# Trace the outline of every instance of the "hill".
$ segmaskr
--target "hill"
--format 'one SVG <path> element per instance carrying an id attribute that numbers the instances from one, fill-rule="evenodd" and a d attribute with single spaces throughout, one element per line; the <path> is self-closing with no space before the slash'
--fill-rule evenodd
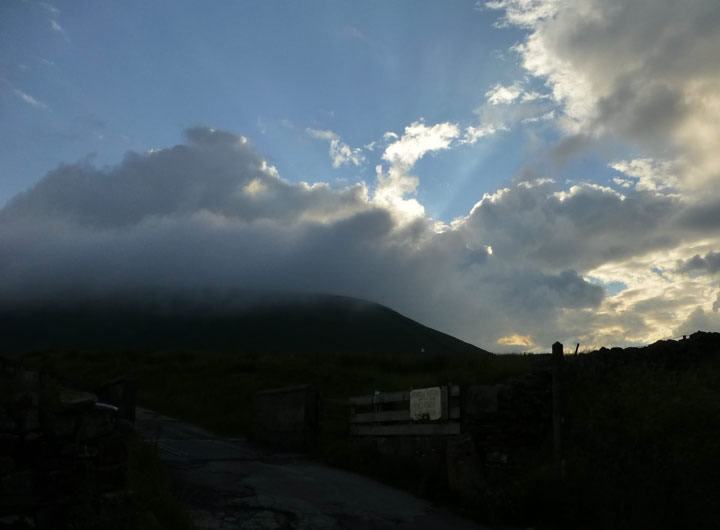
<path id="1" fill-rule="evenodd" d="M 282 352 L 295 353 L 320 352 L 384 354 L 413 354 L 421 352 L 436 354 L 488 353 L 472 345 L 421 324 L 387 307 L 369 301 L 339 296 L 315 294 L 264 293 L 247 291 L 207 291 L 181 294 L 156 291 L 139 296 L 121 296 L 70 297 L 66 300 L 0 307 L 0 325 L 4 331 L 0 351 L 19 353 L 34 351 L 78 350 L 83 351 L 235 351 L 264 354 Z"/>

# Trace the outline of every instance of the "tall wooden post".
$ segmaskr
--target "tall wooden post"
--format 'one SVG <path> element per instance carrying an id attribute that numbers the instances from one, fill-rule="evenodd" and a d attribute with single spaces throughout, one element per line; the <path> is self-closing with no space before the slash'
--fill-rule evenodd
<path id="1" fill-rule="evenodd" d="M 563 362 L 563 345 L 559 342 L 552 344 L 552 357 L 553 361 L 552 382 L 553 418 L 553 444 L 555 472 L 558 479 L 563 481 L 565 474 L 565 464 L 562 452 L 562 426 L 563 422 L 562 399 L 561 395 L 562 391 L 561 381 Z"/>

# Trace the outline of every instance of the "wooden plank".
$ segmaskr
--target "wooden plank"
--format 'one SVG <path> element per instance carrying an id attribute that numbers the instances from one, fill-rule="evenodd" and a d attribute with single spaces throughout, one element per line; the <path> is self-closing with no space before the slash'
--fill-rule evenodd
<path id="1" fill-rule="evenodd" d="M 414 424 L 378 425 L 350 425 L 350 434 L 356 436 L 422 436 L 445 435 L 453 435 L 460 434 L 460 423 L 454 423 L 418 424 Z"/>
<path id="2" fill-rule="evenodd" d="M 449 403 L 448 388 L 447 386 L 441 386 L 441 418 L 443 421 L 447 421 L 449 415 L 449 411 L 448 404 Z"/>
<path id="3" fill-rule="evenodd" d="M 393 411 L 388 411 L 361 413 L 352 414 L 349 422 L 355 424 L 368 423 L 399 422 L 409 422 L 410 420 L 409 410 L 397 410 Z M 449 407 L 449 418 L 455 420 L 460 419 L 460 407 Z"/>
<path id="4" fill-rule="evenodd" d="M 387 411 L 363 413 L 354 414 L 351 418 L 351 423 L 371 423 L 394 422 L 410 422 L 410 415 L 409 410 L 395 410 L 393 411 Z"/>
<path id="5" fill-rule="evenodd" d="M 410 391 L 398 391 L 394 392 L 385 392 L 374 395 L 355 396 L 348 399 L 350 405 L 366 406 L 381 403 L 390 403 L 410 400 Z M 442 387 L 449 389 L 449 397 L 459 397 L 460 393 L 460 385 L 452 385 L 448 387 Z"/>
<path id="6" fill-rule="evenodd" d="M 409 402 L 410 396 L 409 391 L 398 391 L 396 392 L 387 392 L 374 395 L 358 396 L 349 398 L 349 403 L 352 405 L 360 405 L 358 406 L 407 401 Z"/>
<path id="7" fill-rule="evenodd" d="M 311 386 L 306 384 L 304 385 L 300 385 L 292 386 L 277 388 L 267 389 L 256 392 L 256 395 L 265 395 L 287 393 L 291 393 L 306 390 Z"/>

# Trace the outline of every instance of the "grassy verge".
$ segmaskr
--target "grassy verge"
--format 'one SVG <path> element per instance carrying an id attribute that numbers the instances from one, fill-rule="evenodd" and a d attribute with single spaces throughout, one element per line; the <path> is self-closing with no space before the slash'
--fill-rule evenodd
<path id="1" fill-rule="evenodd" d="M 192 530 L 193 526 L 186 509 L 173 493 L 170 481 L 167 472 L 154 447 L 137 438 L 129 444 L 129 485 L 134 494 L 137 513 L 137 530 Z"/>

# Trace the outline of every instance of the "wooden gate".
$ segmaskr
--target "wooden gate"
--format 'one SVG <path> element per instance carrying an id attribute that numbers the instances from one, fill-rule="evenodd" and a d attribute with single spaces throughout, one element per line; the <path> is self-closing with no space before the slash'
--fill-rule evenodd
<path id="1" fill-rule="evenodd" d="M 350 434 L 354 436 L 429 436 L 456 435 L 461 433 L 460 419 L 461 415 L 459 385 L 445 385 L 445 386 L 422 389 L 382 393 L 350 398 L 349 403 L 351 408 L 350 427 Z M 417 413 L 424 404 L 417 401 L 423 398 L 423 394 L 434 396 L 439 394 L 439 402 L 433 403 L 432 399 L 428 400 L 428 410 L 434 411 L 427 414 Z M 432 413 L 439 408 L 438 414 Z"/>

